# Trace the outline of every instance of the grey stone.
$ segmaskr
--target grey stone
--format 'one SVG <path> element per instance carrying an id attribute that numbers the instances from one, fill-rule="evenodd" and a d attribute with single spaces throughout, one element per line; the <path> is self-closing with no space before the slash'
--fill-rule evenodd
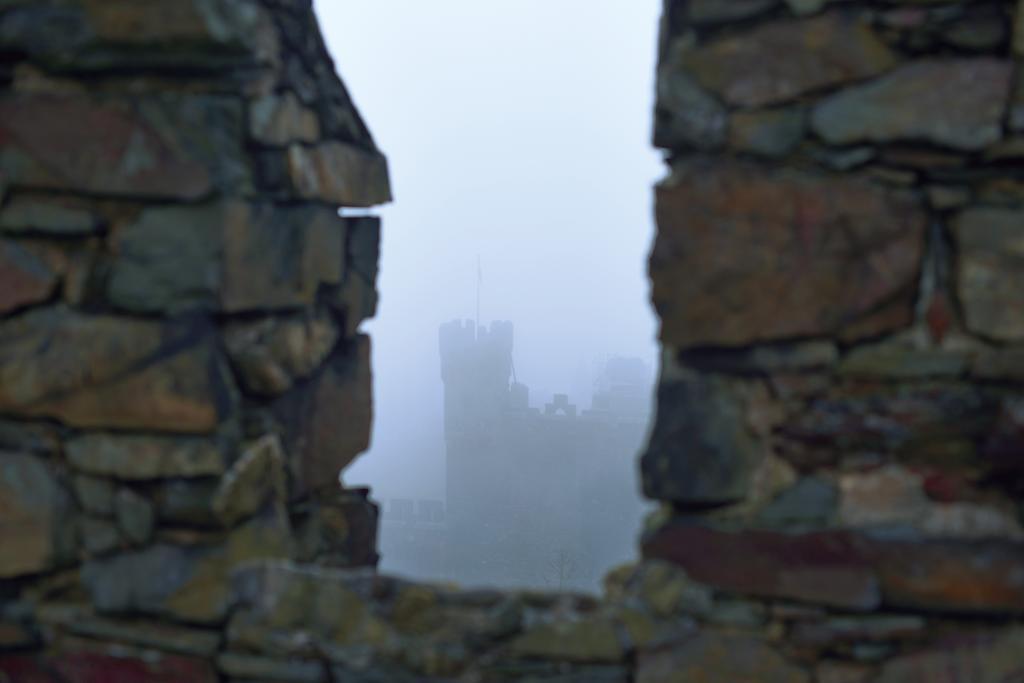
<path id="1" fill-rule="evenodd" d="M 731 118 L 729 128 L 729 144 L 733 149 L 765 157 L 781 157 L 792 151 L 802 140 L 805 128 L 805 113 L 802 108 L 793 107 L 782 109 L 747 112 L 738 112 Z"/>
<path id="2" fill-rule="evenodd" d="M 1008 121 L 1010 129 L 1017 132 L 1024 132 L 1024 70 L 1018 69 L 1012 89 Z M 1024 16 L 1023 12 L 1020 16 Z"/>
<path id="3" fill-rule="evenodd" d="M 129 541 L 137 545 L 142 545 L 149 541 L 153 534 L 155 526 L 155 511 L 153 505 L 145 498 L 128 488 L 121 488 L 117 493 L 115 499 L 115 515 L 118 526 Z"/>
<path id="4" fill-rule="evenodd" d="M 320 126 L 315 112 L 302 106 L 293 93 L 287 92 L 281 95 L 268 95 L 251 102 L 249 111 L 250 131 L 253 138 L 262 143 L 270 145 L 283 146 L 293 142 L 316 142 L 320 136 Z"/>
<path id="5" fill-rule="evenodd" d="M 54 426 L 48 423 L 22 420 L 12 420 L 0 418 L 0 450 L 51 455 L 58 453 L 61 445 L 58 433 Z"/>
<path id="6" fill-rule="evenodd" d="M 942 31 L 942 37 L 945 42 L 963 50 L 980 52 L 997 51 L 1007 38 L 1008 32 L 1005 17 L 1000 13 L 992 13 L 975 16 L 969 16 L 960 18 L 954 21 Z"/>
<path id="7" fill-rule="evenodd" d="M 830 144 L 850 144 L 862 142 L 921 141 L 968 151 L 981 149 L 999 140 L 1002 133 L 1002 121 L 1009 92 L 1011 67 L 1008 62 L 985 58 L 971 59 L 924 59 L 909 63 L 875 81 L 847 89 L 827 98 L 812 111 L 812 128 Z"/>
<path id="8" fill-rule="evenodd" d="M 671 45 L 658 71 L 654 137 L 655 146 L 668 149 L 683 149 L 692 148 L 707 150 L 720 147 L 724 144 L 729 119 L 727 110 L 716 98 L 701 87 L 683 68 L 680 59 L 686 48 L 677 41 Z"/>
<path id="9" fill-rule="evenodd" d="M 118 235 L 118 255 L 112 264 L 107 294 L 114 305 L 131 311 L 172 313 L 194 309 L 224 310 L 230 312 L 310 306 L 320 285 L 340 285 L 344 275 L 345 224 L 332 210 L 312 206 L 293 207 L 247 204 L 233 201 L 196 206 L 150 208 Z"/>
<path id="10" fill-rule="evenodd" d="M 100 228 L 99 218 L 87 210 L 74 205 L 67 201 L 50 198 L 44 200 L 25 197 L 15 197 L 0 210 L 0 232 L 17 233 L 41 233 L 64 236 L 93 234 Z"/>
<path id="11" fill-rule="evenodd" d="M 837 511 L 839 500 L 838 490 L 834 484 L 819 477 L 802 477 L 794 486 L 787 489 L 758 513 L 757 522 L 771 526 L 782 526 L 809 525 L 824 526 L 833 520 Z"/>
<path id="12" fill-rule="evenodd" d="M 837 150 L 832 148 L 816 149 L 810 154 L 830 169 L 840 171 L 847 171 L 865 165 L 877 156 L 875 150 L 870 147 L 856 147 L 845 150 Z"/>
<path id="13" fill-rule="evenodd" d="M 643 490 L 647 497 L 681 503 L 724 504 L 742 500 L 748 493 L 753 473 L 764 454 L 747 424 L 744 401 L 735 384 L 721 376 L 699 374 L 681 367 L 665 368 L 658 390 L 657 413 L 647 447 L 641 459 Z"/>
<path id="14" fill-rule="evenodd" d="M 763 625 L 767 620 L 767 610 L 764 604 L 748 600 L 734 599 L 721 599 L 715 601 L 714 605 L 707 617 L 708 622 L 716 625 L 723 626 L 745 628 L 755 628 Z"/>
<path id="15" fill-rule="evenodd" d="M 85 512 L 102 517 L 112 516 L 114 511 L 114 497 L 115 489 L 114 485 L 109 479 L 80 475 L 75 475 L 72 480 L 72 487 L 79 504 Z"/>
<path id="16" fill-rule="evenodd" d="M 226 219 L 224 205 L 158 207 L 144 210 L 138 220 L 117 232 L 115 240 L 116 257 L 110 270 L 107 295 L 112 304 L 128 311 L 173 313 L 196 308 L 217 309 L 217 290 L 220 283 L 221 227 Z"/>
<path id="17" fill-rule="evenodd" d="M 212 510 L 212 500 L 220 483 L 218 479 L 203 478 L 187 480 L 173 480 L 162 483 L 156 491 L 154 499 L 157 509 L 157 517 L 161 524 L 177 524 L 189 526 L 218 526 L 219 522 Z"/>
<path id="18" fill-rule="evenodd" d="M 797 15 L 807 15 L 816 13 L 820 11 L 825 7 L 829 0 L 786 0 L 786 3 L 792 12 Z"/>
<path id="19" fill-rule="evenodd" d="M 1011 347 L 1002 349 L 990 349 L 975 356 L 971 365 L 971 375 L 977 378 L 991 380 L 1004 380 L 1024 382 L 1024 348 L 1018 347 Z"/>
<path id="20" fill-rule="evenodd" d="M 80 520 L 81 543 L 84 550 L 90 555 L 105 555 L 115 550 L 120 546 L 121 537 L 115 524 L 109 520 L 85 517 Z"/>
<path id="21" fill-rule="evenodd" d="M 697 24 L 712 23 L 722 23 L 745 19 L 763 13 L 777 5 L 780 0 L 732 0 L 725 2 L 718 0 L 690 0 L 686 4 L 690 22 Z"/>
<path id="22" fill-rule="evenodd" d="M 180 477 L 198 477 L 223 474 L 225 467 L 225 458 L 221 446 L 216 440 L 201 438 L 145 436 L 102 434 L 87 434 L 70 440 L 66 445 L 68 460 L 74 469 L 95 475 L 133 481 Z"/>
<path id="23" fill-rule="evenodd" d="M 260 55 L 260 28 L 263 18 L 256 4 L 246 0 L 184 0 L 175 4 L 173 9 L 142 10 L 132 0 L 110 0 L 74 5 L 59 3 L 38 3 L 15 6 L 0 18 L 0 46 L 29 54 L 54 69 L 74 71 L 183 69 L 213 71 L 249 65 Z M 183 42 L 189 49 L 182 49 Z"/>
<path id="24" fill-rule="evenodd" d="M 21 576 L 50 570 L 73 558 L 75 550 L 75 530 L 70 521 L 72 517 L 71 498 L 62 486 L 52 466 L 44 458 L 20 453 L 0 452 L 0 549 L 0 579 Z"/>
<path id="25" fill-rule="evenodd" d="M 958 253 L 957 276 L 957 292 L 964 310 L 966 326 L 973 332 L 1004 341 L 1024 341 L 1024 279 L 1019 264 L 1024 252 L 1024 210 L 982 207 L 964 210 L 952 223 Z"/>

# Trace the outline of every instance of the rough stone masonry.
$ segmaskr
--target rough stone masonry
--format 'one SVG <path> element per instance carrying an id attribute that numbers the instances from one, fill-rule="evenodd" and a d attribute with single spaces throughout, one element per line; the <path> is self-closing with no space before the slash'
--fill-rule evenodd
<path id="1" fill-rule="evenodd" d="M 658 233 L 649 264 L 664 353 L 656 420 L 641 465 L 644 493 L 664 505 L 648 522 L 638 563 L 612 571 L 603 597 L 468 590 L 412 583 L 376 574 L 376 509 L 365 491 L 341 489 L 337 474 L 368 445 L 371 410 L 368 341 L 356 328 L 374 309 L 379 224 L 374 218 L 340 218 L 338 207 L 371 207 L 389 201 L 387 168 L 327 56 L 309 0 L 0 0 L 0 682 L 9 683 L 333 682 L 742 683 L 1010 683 L 1024 680 L 1024 7 L 1007 0 L 666 0 L 658 66 L 655 144 L 665 150 L 670 174 L 656 189 Z"/>

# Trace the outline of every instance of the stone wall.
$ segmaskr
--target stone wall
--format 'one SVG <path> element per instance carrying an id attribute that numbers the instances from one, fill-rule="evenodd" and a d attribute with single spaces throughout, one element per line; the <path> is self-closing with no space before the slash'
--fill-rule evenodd
<path id="1" fill-rule="evenodd" d="M 326 55 L 309 0 L 0 0 L 0 681 L 7 683 L 175 683 L 179 681 L 665 683 L 692 681 L 998 683 L 1023 680 L 1024 614 L 1024 286 L 1020 234 L 1024 227 L 1024 9 L 1004 0 L 666 0 L 654 138 L 668 153 L 671 174 L 657 189 L 658 233 L 650 268 L 665 351 L 656 422 L 641 466 L 646 495 L 663 503 L 642 540 L 643 560 L 610 573 L 603 598 L 420 585 L 374 573 L 376 512 L 365 491 L 341 489 L 337 475 L 367 444 L 371 412 L 367 340 L 356 329 L 373 310 L 379 224 L 373 218 L 340 218 L 337 209 L 388 201 L 387 169 Z"/>
<path id="2" fill-rule="evenodd" d="M 644 492 L 665 504 L 643 541 L 643 556 L 670 561 L 720 594 L 737 596 L 764 625 L 758 637 L 818 681 L 1024 681 L 1024 631 L 1014 625 L 1024 616 L 1024 257 L 1024 5 L 1011 2 L 667 1 L 660 52 L 655 143 L 666 151 L 670 173 L 656 190 L 658 233 L 650 260 L 653 300 L 662 321 L 663 367 L 656 422 L 642 465 Z M 667 652 L 641 665 L 641 673 L 685 664 L 686 656 Z M 757 680 L 808 680 L 796 674 Z"/>
<path id="3" fill-rule="evenodd" d="M 368 445 L 371 416 L 369 340 L 356 329 L 374 311 L 379 229 L 377 218 L 339 216 L 339 207 L 370 207 L 390 200 L 387 166 L 335 72 L 308 1 L 242 0 L 7 0 L 0 10 L 0 680 L 136 681 L 147 666 L 159 680 L 217 680 L 210 660 L 218 651 L 230 604 L 228 582 L 235 567 L 258 558 L 290 559 L 343 567 L 375 565 L 376 509 L 364 491 L 340 489 L 338 473 Z M 159 667 L 126 657 L 115 667 L 107 642 L 150 646 L 176 655 Z M 39 665 L 33 655 L 3 656 L 3 651 L 32 652 L 44 647 L 54 660 Z"/>

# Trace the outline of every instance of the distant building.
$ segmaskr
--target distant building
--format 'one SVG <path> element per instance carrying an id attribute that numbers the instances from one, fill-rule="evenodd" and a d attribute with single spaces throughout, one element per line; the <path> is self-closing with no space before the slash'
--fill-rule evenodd
<path id="1" fill-rule="evenodd" d="M 530 407 L 529 387 L 513 379 L 513 324 L 495 321 L 489 329 L 458 320 L 441 326 L 439 333 L 442 377 L 444 383 L 447 483 L 445 575 L 461 583 L 542 586 L 558 588 L 594 588 L 607 567 L 635 556 L 635 538 L 644 507 L 637 486 L 622 485 L 637 480 L 634 463 L 648 423 L 651 381 L 647 366 L 639 359 L 612 359 L 597 382 L 591 408 L 581 411 L 563 394 L 556 395 L 540 409 Z"/>

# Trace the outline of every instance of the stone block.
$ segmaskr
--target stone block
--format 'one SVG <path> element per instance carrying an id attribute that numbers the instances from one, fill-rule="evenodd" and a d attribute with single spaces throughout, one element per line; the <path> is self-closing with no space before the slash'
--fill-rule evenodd
<path id="1" fill-rule="evenodd" d="M 225 652 L 217 657 L 217 667 L 222 673 L 235 679 L 239 679 L 267 681 L 272 680 L 278 683 L 320 683 L 328 680 L 326 666 L 322 661 L 293 659 L 276 659 L 244 653 Z"/>
<path id="2" fill-rule="evenodd" d="M 796 148 L 804 137 L 806 115 L 802 108 L 796 107 L 748 112 L 738 112 L 731 118 L 729 128 L 729 146 L 736 150 L 768 158 L 784 156 Z"/>
<path id="3" fill-rule="evenodd" d="M 123 71 L 155 71 L 187 68 L 193 71 L 217 71 L 233 67 L 252 66 L 264 58 L 266 22 L 257 4 L 248 0 L 186 0 L 165 5 L 134 2 L 130 0 L 86 0 L 76 3 L 47 1 L 17 5 L 0 14 L 0 47 L 29 55 L 53 69 L 72 72 L 112 70 Z"/>
<path id="4" fill-rule="evenodd" d="M 73 95 L 22 94 L 0 97 L 0 137 L 7 141 L 0 153 L 0 167 L 11 187 L 67 190 L 107 196 L 195 200 L 217 189 L 241 189 L 249 183 L 242 147 L 243 128 L 240 102 L 234 98 L 209 95 L 184 96 L 170 95 L 143 99 L 121 98 L 95 98 Z"/>
<path id="5" fill-rule="evenodd" d="M 655 111 L 654 146 L 668 149 L 692 149 L 709 150 L 724 146 L 729 121 L 728 110 L 714 96 L 702 88 L 679 62 L 685 55 L 686 48 L 681 44 L 672 43 L 658 68 L 657 83 L 657 99 Z"/>
<path id="6" fill-rule="evenodd" d="M 161 207 L 144 210 L 139 219 L 117 234 L 115 256 L 107 284 L 107 297 L 116 306 L 130 311 L 175 313 L 193 309 L 222 310 L 230 313 L 311 306 L 320 285 L 335 286 L 342 282 L 345 265 L 345 224 L 335 213 L 325 208 L 252 205 L 232 201 L 198 206 Z"/>
<path id="7" fill-rule="evenodd" d="M 963 308 L 967 327 L 975 333 L 1003 341 L 1024 341 L 1024 279 L 1018 262 L 1024 255 L 1024 209 L 974 207 L 961 212 L 952 224 L 957 248 L 957 292 Z"/>
<path id="8" fill-rule="evenodd" d="M 142 545 L 146 543 L 152 538 L 155 528 L 155 510 L 153 505 L 144 497 L 128 488 L 122 488 L 117 493 L 114 500 L 115 519 L 121 532 L 128 541 L 136 545 Z"/>
<path id="9" fill-rule="evenodd" d="M 934 647 L 900 656 L 886 662 L 877 678 L 871 679 L 879 683 L 930 683 L 940 681 L 944 683 L 998 683 L 1019 679 L 1024 673 L 1021 663 L 1021 651 L 1024 646 L 1024 631 L 1018 628 L 1012 628 L 1004 631 L 981 635 L 969 635 L 948 637 Z"/>
<path id="10" fill-rule="evenodd" d="M 722 376 L 702 375 L 680 367 L 664 369 L 657 395 L 658 407 L 647 447 L 641 459 L 642 478 L 644 494 L 651 498 L 689 504 L 723 504 L 739 501 L 747 495 L 756 469 L 764 452 L 757 442 L 748 422 L 744 398 L 736 383 Z"/>
<path id="11" fill-rule="evenodd" d="M 42 303 L 51 297 L 58 285 L 59 275 L 45 260 L 21 243 L 10 240 L 0 240 L 0 315 L 6 315 L 20 308 Z"/>
<path id="12" fill-rule="evenodd" d="M 293 187 L 299 197 L 327 202 L 338 206 L 367 207 L 390 202 L 392 198 L 389 183 L 387 163 L 385 157 L 375 150 L 369 150 L 346 143 L 330 141 L 313 146 L 294 144 L 288 148 L 288 168 Z"/>
<path id="13" fill-rule="evenodd" d="M 842 91 L 822 101 L 812 112 L 812 128 L 830 144 L 844 145 L 865 142 L 886 142 L 899 141 L 926 142 L 966 151 L 979 150 L 998 141 L 1002 135 L 1002 123 L 1009 94 L 1012 66 L 1009 62 L 986 58 L 967 59 L 925 59 L 909 63 L 875 81 Z"/>
<path id="14" fill-rule="evenodd" d="M 234 391 L 229 374 L 213 343 L 212 330 L 189 323 L 178 325 L 110 316 L 86 315 L 60 307 L 43 309 L 0 323 L 0 411 L 24 417 L 53 417 L 75 427 L 135 429 L 174 432 L 211 432 L 232 407 Z"/>
<path id="15" fill-rule="evenodd" d="M 44 572 L 74 559 L 76 539 L 72 523 L 73 503 L 50 462 L 40 457 L 21 453 L 0 452 L 0 548 L 0 579 Z"/>
<path id="16" fill-rule="evenodd" d="M 793 535 L 763 531 L 743 531 L 732 533 L 680 521 L 664 527 L 643 542 L 643 557 L 668 560 L 680 565 L 693 579 L 724 591 L 763 598 L 788 599 L 854 610 L 871 611 L 880 606 L 882 595 L 875 571 L 865 557 L 859 539 L 844 532 L 819 532 Z"/>
<path id="17" fill-rule="evenodd" d="M 895 62 L 895 57 L 864 20 L 847 13 L 834 12 L 809 19 L 777 21 L 759 25 L 748 31 L 713 41 L 696 49 L 684 58 L 682 65 L 702 85 L 730 105 L 751 108 L 788 102 L 806 93 L 864 79 L 888 70 Z"/>
<path id="18" fill-rule="evenodd" d="M 257 560 L 289 557 L 291 550 L 290 530 L 275 515 L 255 519 L 233 531 L 218 544 L 189 546 L 161 543 L 136 551 L 85 562 L 81 572 L 81 581 L 96 608 L 103 613 L 144 614 L 197 623 L 215 623 L 224 620 L 229 606 L 229 579 L 232 571 L 244 563 Z"/>
<path id="19" fill-rule="evenodd" d="M 370 498 L 367 489 L 347 489 L 340 492 L 312 500 L 290 510 L 295 533 L 297 550 L 296 557 L 298 561 L 322 566 L 343 568 L 376 566 L 378 561 L 377 543 L 379 508 Z"/>
<path id="20" fill-rule="evenodd" d="M 370 355 L 370 343 L 368 337 L 360 336 L 340 347 L 315 376 L 275 403 L 275 412 L 284 428 L 284 448 L 289 457 L 294 486 L 291 494 L 296 497 L 315 490 L 337 491 L 341 471 L 369 445 L 372 410 Z"/>
<path id="21" fill-rule="evenodd" d="M 266 505 L 276 503 L 283 506 L 287 496 L 286 459 L 277 436 L 269 435 L 261 438 L 243 448 L 241 454 L 222 478 L 210 504 L 212 511 L 224 525 L 230 527 L 262 510 Z"/>
<path id="22" fill-rule="evenodd" d="M 48 654 L 43 656 L 21 655 L 0 656 L 0 675 L 19 683 L 178 683 L 185 681 L 192 683 L 217 683 L 218 679 L 215 669 L 207 662 L 201 659 L 162 654 L 150 651 L 125 652 L 112 648 L 109 654 L 102 651 L 68 651 Z"/>
<path id="23" fill-rule="evenodd" d="M 861 179 L 828 177 L 788 170 L 772 172 L 744 162 L 699 160 L 677 166 L 670 178 L 657 187 L 656 212 L 659 230 L 650 261 L 654 304 L 662 320 L 662 343 L 685 348 L 697 346 L 737 346 L 763 340 L 832 335 L 858 324 L 863 325 L 888 306 L 895 311 L 880 324 L 867 326 L 870 334 L 910 324 L 913 313 L 914 291 L 921 265 L 926 217 L 918 201 L 903 192 L 885 189 Z"/>
<path id="24" fill-rule="evenodd" d="M 678 2 L 674 4 L 685 5 L 688 22 L 695 24 L 709 24 L 722 23 L 746 19 L 762 13 L 778 5 L 779 0 L 734 0 L 724 3 L 719 0 L 689 0 L 689 2 Z"/>
<path id="25" fill-rule="evenodd" d="M 978 458 L 974 444 L 987 436 L 998 415 L 999 403 L 995 396 L 981 387 L 958 383 L 936 383 L 931 385 L 901 386 L 897 384 L 867 385 L 861 391 L 835 392 L 813 398 L 798 412 L 786 418 L 778 428 L 779 444 L 785 457 L 800 465 L 811 466 L 840 463 L 844 456 L 862 453 L 893 453 L 904 463 L 918 463 L 932 467 L 972 467 L 983 464 Z"/>
<path id="26" fill-rule="evenodd" d="M 511 642 L 510 648 L 513 655 L 524 658 L 582 663 L 615 663 L 625 660 L 626 653 L 618 635 L 616 623 L 605 615 L 589 615 L 583 618 L 575 620 L 554 621 L 542 624 L 527 630 Z"/>
<path id="27" fill-rule="evenodd" d="M 275 396 L 285 393 L 298 381 L 314 374 L 338 342 L 340 332 L 333 321 L 327 314 L 301 315 L 285 318 L 265 318 L 254 321 L 228 323 L 224 329 L 224 338 L 229 357 L 242 385 L 248 392 L 265 396 Z"/>
<path id="28" fill-rule="evenodd" d="M 640 653 L 636 677 L 637 683 L 688 683 L 692 681 L 756 681 L 760 683 L 810 683 L 811 679 L 807 672 L 787 660 L 770 644 L 764 640 L 748 636 L 701 631 L 682 641 Z"/>
<path id="29" fill-rule="evenodd" d="M 99 519 L 91 517 L 83 517 L 79 523 L 80 544 L 85 553 L 91 556 L 95 556 L 108 554 L 120 547 L 122 540 L 117 525 L 107 519 Z"/>
<path id="30" fill-rule="evenodd" d="M 68 461 L 74 469 L 90 474 L 130 481 L 141 481 L 180 477 L 189 478 L 221 475 L 225 470 L 227 444 L 222 444 L 214 439 L 183 437 L 144 436 L 105 434 L 86 434 L 69 440 L 66 445 Z"/>
<path id="31" fill-rule="evenodd" d="M 784 598 L 853 610 L 872 611 L 883 605 L 896 609 L 975 614 L 1006 615 L 1024 613 L 1024 547 L 1019 543 L 1001 540 L 907 540 L 840 531 L 800 533 L 718 530 L 681 520 L 663 527 L 643 541 L 644 557 L 671 560 L 683 568 L 692 578 L 725 591 L 762 598 Z M 757 558 L 756 564 L 743 558 Z"/>
<path id="32" fill-rule="evenodd" d="M 275 146 L 284 146 L 294 142 L 315 143 L 320 137 L 320 127 L 316 112 L 304 107 L 292 92 L 287 92 L 280 95 L 267 95 L 252 102 L 249 111 L 249 134 L 260 143 Z"/>
<path id="33" fill-rule="evenodd" d="M 115 488 L 113 482 L 108 479 L 89 476 L 75 475 L 72 480 L 72 489 L 80 507 L 87 513 L 103 517 L 113 516 Z"/>

